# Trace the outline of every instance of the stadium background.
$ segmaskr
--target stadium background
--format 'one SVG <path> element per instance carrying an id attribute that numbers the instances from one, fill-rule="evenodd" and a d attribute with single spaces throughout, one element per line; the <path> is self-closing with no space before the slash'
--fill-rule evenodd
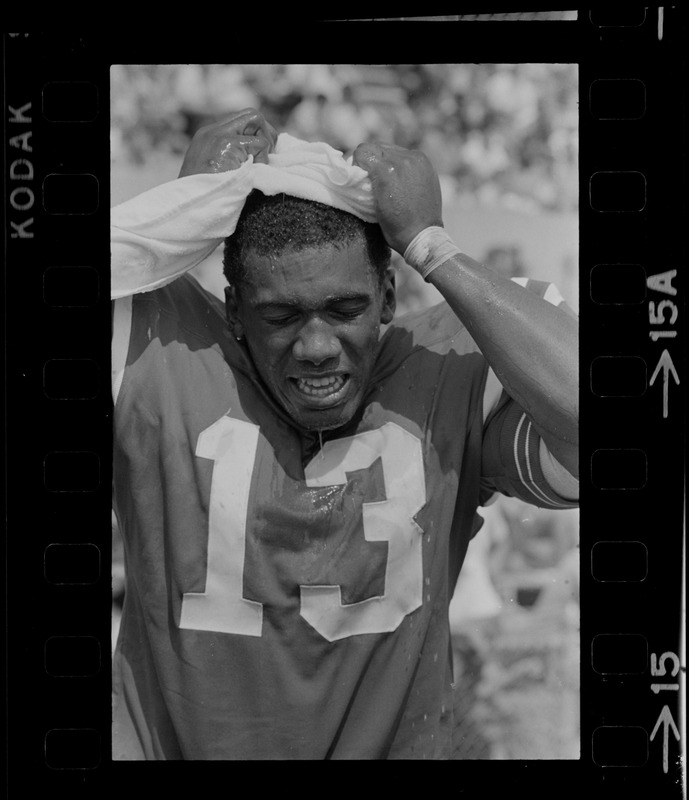
<path id="1" fill-rule="evenodd" d="M 111 200 L 113 206 L 155 185 L 175 179 L 192 134 L 202 125 L 249 106 L 259 108 L 277 129 L 308 140 L 324 140 L 347 154 L 362 141 L 385 141 L 426 151 L 442 180 L 445 226 L 466 253 L 512 277 L 525 276 L 554 282 L 571 307 L 578 309 L 578 96 L 576 64 L 366 65 L 167 65 L 114 65 L 111 70 Z M 483 511 L 485 526 L 471 546 L 451 608 L 458 717 L 454 751 L 457 759 L 558 759 L 579 757 L 578 511 L 548 512 L 502 497 Z M 398 313 L 435 303 L 440 295 L 398 260 Z M 116 637 L 123 594 L 124 567 L 117 525 L 113 517 L 113 645 Z M 207 289 L 221 295 L 223 284 L 219 250 L 194 271 Z"/>

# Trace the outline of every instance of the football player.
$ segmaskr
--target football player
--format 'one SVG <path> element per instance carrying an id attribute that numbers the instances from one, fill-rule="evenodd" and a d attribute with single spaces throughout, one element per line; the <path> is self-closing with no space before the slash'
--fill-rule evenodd
<path id="1" fill-rule="evenodd" d="M 115 382 L 114 502 L 126 553 L 126 593 L 114 663 L 113 759 L 405 759 L 450 757 L 453 723 L 452 670 L 448 607 L 468 544 L 481 525 L 477 509 L 497 491 L 549 509 L 577 506 L 577 319 L 550 284 L 505 279 L 461 253 L 443 229 L 439 178 L 423 153 L 369 142 L 356 148 L 352 161 L 369 176 L 376 223 L 317 200 L 251 191 L 225 247 L 226 300 L 222 303 L 188 274 L 115 301 L 113 359 Z M 254 110 L 199 132 L 184 159 L 182 176 L 233 171 L 250 160 L 267 164 L 276 142 L 276 131 Z M 390 247 L 445 297 L 440 305 L 395 320 L 395 285 Z"/>

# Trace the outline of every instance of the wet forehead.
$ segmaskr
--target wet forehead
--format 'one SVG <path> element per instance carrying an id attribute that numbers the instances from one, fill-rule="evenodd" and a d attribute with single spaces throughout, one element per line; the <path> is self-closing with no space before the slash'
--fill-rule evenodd
<path id="1" fill-rule="evenodd" d="M 344 299 L 358 298 L 363 296 L 372 297 L 376 294 L 377 282 L 363 244 L 359 241 L 339 247 L 330 246 L 283 252 L 278 256 L 261 256 L 250 252 L 246 259 L 246 274 L 242 294 L 252 307 L 274 304 L 308 307 L 320 307 Z"/>

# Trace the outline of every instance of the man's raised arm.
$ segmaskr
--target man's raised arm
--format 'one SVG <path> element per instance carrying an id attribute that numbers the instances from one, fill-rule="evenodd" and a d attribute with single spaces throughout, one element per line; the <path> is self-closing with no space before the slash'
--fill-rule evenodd
<path id="1" fill-rule="evenodd" d="M 200 128 L 194 136 L 185 155 L 178 178 L 156 187 L 113 208 L 111 212 L 111 297 L 116 299 L 140 292 L 150 291 L 170 282 L 198 264 L 213 252 L 226 236 L 229 223 L 238 216 L 238 201 L 246 196 L 251 174 L 246 171 L 250 155 L 254 162 L 267 163 L 269 153 L 274 149 L 278 133 L 256 109 L 245 109 L 222 121 Z M 217 174 L 234 172 L 227 181 L 218 182 Z"/>
<path id="2" fill-rule="evenodd" d="M 354 151 L 354 163 L 367 170 L 372 184 L 379 222 L 389 245 L 436 287 L 466 327 L 507 392 L 529 416 L 552 456 L 573 475 L 578 477 L 578 324 L 575 318 L 512 281 L 481 265 L 460 251 L 443 229 L 441 191 L 437 175 L 425 154 L 390 145 L 362 144 Z"/>
<path id="3" fill-rule="evenodd" d="M 132 295 L 141 291 L 152 290 L 173 280 L 194 266 L 213 251 L 223 237 L 223 227 L 235 209 L 237 195 L 243 196 L 243 186 L 225 189 L 224 200 L 229 210 L 225 216 L 216 211 L 213 218 L 205 212 L 203 186 L 196 189 L 196 208 L 189 202 L 188 191 L 179 179 L 195 176 L 236 171 L 253 156 L 254 162 L 267 163 L 268 155 L 275 147 L 277 132 L 258 110 L 245 109 L 224 120 L 201 128 L 195 134 L 184 157 L 178 179 L 148 191 L 114 208 L 111 213 L 112 397 L 117 399 L 125 368 L 132 322 Z M 217 187 L 209 186 L 208 193 L 218 193 Z"/>

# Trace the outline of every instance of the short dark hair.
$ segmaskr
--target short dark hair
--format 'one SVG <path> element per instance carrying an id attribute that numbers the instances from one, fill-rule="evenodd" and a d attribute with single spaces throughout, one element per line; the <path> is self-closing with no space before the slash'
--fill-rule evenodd
<path id="1" fill-rule="evenodd" d="M 377 223 L 369 223 L 345 211 L 314 201 L 306 200 L 283 194 L 268 196 L 254 189 L 249 195 L 242 210 L 234 233 L 225 239 L 223 262 L 223 271 L 228 283 L 239 289 L 245 276 L 244 255 L 249 249 L 260 255 L 278 255 L 286 250 L 294 250 L 331 245 L 340 246 L 358 239 L 364 242 L 371 265 L 381 284 L 391 261 L 391 252 Z"/>

